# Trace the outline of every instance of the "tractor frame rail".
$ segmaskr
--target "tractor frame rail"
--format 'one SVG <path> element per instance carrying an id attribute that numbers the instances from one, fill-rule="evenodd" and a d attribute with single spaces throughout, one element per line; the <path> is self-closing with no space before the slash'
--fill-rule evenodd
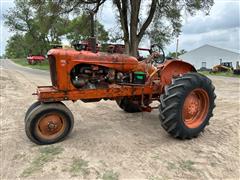
<path id="1" fill-rule="evenodd" d="M 145 86 L 119 85 L 114 84 L 116 85 L 112 85 L 108 88 L 104 89 L 89 89 L 65 91 L 58 90 L 53 86 L 38 86 L 37 91 L 37 92 L 33 94 L 38 96 L 38 100 L 42 102 L 53 102 L 67 100 L 72 100 L 72 101 L 88 99 L 99 99 L 97 98 L 106 99 L 116 99 L 117 97 L 132 96 L 145 95 L 143 94 L 150 95 L 154 93 L 153 87 L 151 86 Z"/>

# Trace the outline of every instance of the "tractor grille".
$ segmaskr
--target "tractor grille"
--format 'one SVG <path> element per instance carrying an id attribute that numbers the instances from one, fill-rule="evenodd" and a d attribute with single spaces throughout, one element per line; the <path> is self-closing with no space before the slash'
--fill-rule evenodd
<path id="1" fill-rule="evenodd" d="M 56 65 L 56 61 L 54 56 L 49 56 L 48 59 L 49 60 L 50 72 L 52 84 L 53 86 L 57 87 L 57 78 Z"/>

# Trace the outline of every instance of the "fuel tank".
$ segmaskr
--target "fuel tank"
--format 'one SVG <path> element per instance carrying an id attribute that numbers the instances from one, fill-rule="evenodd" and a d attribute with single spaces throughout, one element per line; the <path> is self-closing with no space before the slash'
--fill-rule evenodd
<path id="1" fill-rule="evenodd" d="M 114 69 L 118 71 L 125 72 L 131 72 L 132 70 L 137 68 L 139 62 L 138 61 L 135 57 L 129 56 L 122 54 L 111 54 L 99 52 L 97 53 L 93 53 L 89 51 L 78 51 L 70 49 L 51 49 L 48 53 L 48 55 L 53 55 L 56 59 L 56 61 L 64 60 L 68 61 L 66 62 L 72 66 L 82 63 L 87 64 L 92 64 L 106 67 Z"/>

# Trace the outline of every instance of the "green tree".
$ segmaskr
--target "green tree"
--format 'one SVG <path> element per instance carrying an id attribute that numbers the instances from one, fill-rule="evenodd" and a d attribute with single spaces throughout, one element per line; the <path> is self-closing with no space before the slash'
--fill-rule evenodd
<path id="1" fill-rule="evenodd" d="M 172 36 L 178 36 L 181 31 L 182 21 L 182 11 L 184 11 L 190 15 L 194 15 L 198 11 L 204 11 L 207 15 L 214 2 L 213 0 L 164 0 L 166 1 L 158 0 L 151 0 L 147 1 L 139 0 L 111 0 L 117 9 L 116 14 L 118 18 L 118 24 L 120 25 L 122 32 L 122 38 L 124 42 L 126 48 L 126 53 L 130 54 L 134 56 L 137 54 L 137 49 L 139 44 L 145 35 L 150 35 L 151 41 L 155 41 L 161 43 L 159 44 L 169 43 Z M 91 10 L 96 13 L 101 5 L 108 1 L 105 0 L 66 0 L 59 3 L 60 8 L 64 13 L 75 12 L 73 11 L 79 12 L 85 9 Z"/>
<path id="2" fill-rule="evenodd" d="M 25 0 L 15 0 L 15 7 L 10 9 L 4 16 L 5 18 L 5 23 L 9 28 L 12 31 L 16 33 L 23 34 L 23 38 L 21 40 L 22 44 L 24 44 L 29 53 L 34 54 L 45 54 L 50 48 L 52 44 L 61 43 L 61 37 L 66 33 L 65 28 L 69 22 L 65 17 L 59 16 L 59 12 L 57 8 L 53 2 L 49 1 L 38 5 L 39 6 L 34 6 L 31 1 Z M 19 40 L 14 38 L 15 41 Z"/>
<path id="3" fill-rule="evenodd" d="M 66 36 L 70 41 L 71 42 L 77 42 L 83 40 L 85 40 L 91 36 L 90 31 L 91 33 L 91 25 L 90 18 L 88 14 L 84 13 L 84 14 L 71 20 L 67 29 L 68 32 Z M 108 32 L 104 29 L 104 26 L 97 21 L 95 23 L 95 28 L 97 32 L 97 38 L 101 43 L 105 43 L 109 40 L 108 36 Z"/>
<path id="4" fill-rule="evenodd" d="M 207 15 L 213 3 L 213 0 L 165 0 L 167 1 L 153 0 L 146 1 L 140 0 L 112 0 L 113 5 L 117 9 L 116 14 L 118 23 L 121 31 L 121 35 L 125 45 L 126 54 L 127 53 L 136 57 L 138 47 L 143 38 L 147 36 L 150 37 L 151 41 L 163 45 L 170 42 L 171 37 L 180 35 L 182 23 L 182 11 L 185 11 L 188 15 L 193 15 L 198 11 L 204 11 Z M 32 38 L 42 42 L 49 41 L 56 42 L 60 40 L 59 36 L 63 35 L 65 30 L 60 30 L 56 27 L 66 27 L 67 21 L 62 20 L 71 13 L 78 16 L 83 14 L 83 12 L 90 11 L 94 13 L 97 13 L 101 5 L 110 1 L 102 0 L 59 0 L 55 1 L 45 0 L 16 0 L 16 8 L 10 11 L 7 24 L 14 29 L 23 30 L 27 31 Z M 73 33 L 71 38 L 78 38 Z M 37 19 L 33 18 L 37 12 Z M 58 22 L 63 22 L 63 24 L 59 26 Z M 42 27 L 46 24 L 46 29 Z M 47 37 L 51 37 L 50 41 Z M 42 28 L 46 30 L 41 31 Z"/>
<path id="5" fill-rule="evenodd" d="M 25 42 L 24 36 L 19 34 L 16 34 L 12 36 L 7 42 L 7 44 L 5 52 L 7 57 L 10 58 L 18 58 L 26 56 L 29 53 L 26 50 L 26 45 L 22 43 Z"/>
<path id="6" fill-rule="evenodd" d="M 180 32 L 182 24 L 181 19 L 181 13 L 184 9 L 190 15 L 195 15 L 196 11 L 201 10 L 207 13 L 209 12 L 210 8 L 213 4 L 213 0 L 168 0 L 164 1 L 156 0 L 147 1 L 135 0 L 113 0 L 113 2 L 116 6 L 118 10 L 118 17 L 123 33 L 123 39 L 127 48 L 127 52 L 135 56 L 137 52 L 137 48 L 139 44 L 145 35 L 150 35 L 151 41 L 160 43 L 162 45 L 169 42 L 172 36 L 178 36 Z M 144 15 L 147 11 L 145 19 L 143 17 L 143 13 Z M 143 7 L 143 2 L 145 4 Z"/>
<path id="7" fill-rule="evenodd" d="M 10 9 L 4 16 L 5 18 L 5 25 L 7 25 L 11 31 L 16 32 L 15 36 L 11 38 L 8 42 L 8 55 L 13 57 L 20 56 L 24 57 L 28 54 L 44 54 L 51 48 L 51 44 L 61 44 L 61 40 L 66 37 L 71 41 L 76 41 L 85 39 L 90 36 L 90 22 L 88 17 L 85 13 L 81 16 L 78 16 L 71 20 L 70 21 L 70 16 L 66 13 L 69 9 L 67 8 L 72 6 L 70 1 L 68 6 L 62 1 L 40 0 L 15 0 L 15 7 Z M 96 22 L 96 27 L 98 31 L 98 40 L 101 42 L 106 42 L 108 39 L 108 34 L 104 28 L 104 26 L 98 22 Z M 24 48 L 24 54 L 23 52 L 16 54 L 15 49 L 13 49 L 18 47 L 12 44 L 20 45 L 21 43 Z M 70 11 L 74 12 L 78 9 L 75 8 Z"/>
<path id="8" fill-rule="evenodd" d="M 183 49 L 179 51 L 178 51 L 176 55 L 176 52 L 169 52 L 167 56 L 173 58 L 175 58 L 183 54 L 187 53 L 187 51 Z"/>

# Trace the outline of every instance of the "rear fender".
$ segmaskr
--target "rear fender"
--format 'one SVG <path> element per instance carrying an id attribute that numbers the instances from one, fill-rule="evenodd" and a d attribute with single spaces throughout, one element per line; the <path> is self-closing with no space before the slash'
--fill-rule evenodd
<path id="1" fill-rule="evenodd" d="M 171 84 L 172 78 L 190 72 L 196 72 L 196 70 L 193 65 L 190 64 L 186 62 L 178 60 L 168 60 L 159 67 L 160 69 L 161 67 L 160 74 L 160 78 L 162 87 L 163 86 Z"/>

